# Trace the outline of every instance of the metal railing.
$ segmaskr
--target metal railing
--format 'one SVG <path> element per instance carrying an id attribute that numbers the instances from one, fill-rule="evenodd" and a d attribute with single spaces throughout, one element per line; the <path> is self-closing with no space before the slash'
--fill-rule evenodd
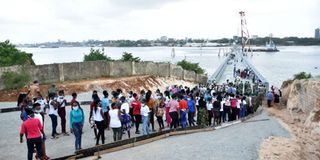
<path id="1" fill-rule="evenodd" d="M 230 59 L 230 55 L 232 55 L 228 53 L 228 55 L 225 59 L 220 65 L 214 73 L 209 80 L 209 83 L 214 82 L 219 82 L 224 72 L 226 67 L 227 67 L 227 64 Z"/>

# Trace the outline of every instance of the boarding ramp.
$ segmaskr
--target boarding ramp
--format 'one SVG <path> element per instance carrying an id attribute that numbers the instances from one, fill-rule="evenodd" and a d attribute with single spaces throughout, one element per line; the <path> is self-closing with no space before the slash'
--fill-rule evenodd
<path id="1" fill-rule="evenodd" d="M 267 88 L 269 88 L 269 83 L 266 79 L 256 68 L 256 67 L 251 64 L 247 58 L 247 56 L 244 56 L 243 51 L 242 53 L 241 49 L 237 48 L 234 47 L 227 55 L 227 56 L 214 73 L 210 78 L 208 83 L 217 83 L 215 84 L 221 85 L 227 81 L 225 80 L 229 80 L 229 82 L 233 82 L 235 80 L 234 73 L 234 67 L 243 69 L 246 68 L 251 69 L 255 74 L 257 80 L 260 80 L 263 85 Z M 250 80 L 245 80 L 248 81 Z"/>

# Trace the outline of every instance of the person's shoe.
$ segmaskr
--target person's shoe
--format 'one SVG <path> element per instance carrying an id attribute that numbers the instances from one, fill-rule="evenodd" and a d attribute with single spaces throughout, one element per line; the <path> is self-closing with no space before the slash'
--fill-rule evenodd
<path id="1" fill-rule="evenodd" d="M 152 132 L 156 132 L 155 128 L 154 130 L 153 128 Z"/>
<path id="2" fill-rule="evenodd" d="M 66 132 L 62 134 L 65 136 L 69 136 L 69 134 L 70 133 Z"/>
<path id="3" fill-rule="evenodd" d="M 58 137 L 56 136 L 52 136 L 51 139 L 58 139 Z"/>
<path id="4" fill-rule="evenodd" d="M 140 132 L 138 131 L 136 131 L 135 134 L 140 134 Z"/>

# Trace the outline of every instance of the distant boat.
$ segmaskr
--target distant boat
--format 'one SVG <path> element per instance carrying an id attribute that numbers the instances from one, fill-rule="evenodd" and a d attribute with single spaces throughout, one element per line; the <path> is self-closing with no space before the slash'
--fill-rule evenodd
<path id="1" fill-rule="evenodd" d="M 40 48 L 59 48 L 59 46 L 40 46 Z"/>
<path id="2" fill-rule="evenodd" d="M 275 43 L 270 39 L 268 42 L 267 41 L 264 47 L 260 47 L 252 48 L 245 49 L 245 51 L 250 52 L 279 52 L 279 50 L 277 48 Z"/>
<path id="3" fill-rule="evenodd" d="M 276 46 L 275 44 L 271 39 L 271 37 L 268 43 L 267 41 L 265 46 L 268 53 L 269 52 L 278 52 L 279 51 Z"/>

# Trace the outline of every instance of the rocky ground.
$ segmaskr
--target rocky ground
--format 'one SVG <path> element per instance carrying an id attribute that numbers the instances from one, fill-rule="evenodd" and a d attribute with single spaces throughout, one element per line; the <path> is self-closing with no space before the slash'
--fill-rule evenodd
<path id="1" fill-rule="evenodd" d="M 82 93 L 78 97 L 79 101 L 87 100 L 91 100 L 91 94 L 93 90 L 97 90 L 101 94 L 104 89 L 110 92 L 119 88 L 123 90 L 123 92 L 127 92 L 131 90 L 135 92 L 140 92 L 141 89 L 156 91 L 154 90 L 159 89 L 163 92 L 168 85 L 181 85 L 185 86 L 194 87 L 196 83 L 186 81 L 173 78 L 168 78 L 149 76 L 134 76 L 132 77 L 110 78 L 103 78 L 92 80 L 70 81 L 62 83 L 56 83 L 57 88 L 64 88 L 64 89 L 68 99 L 73 92 Z M 18 90 L 0 90 L 0 102 L 16 102 L 19 92 L 25 92 L 28 90 L 26 87 Z M 51 84 L 40 85 L 42 95 L 47 96 L 47 91 Z M 14 105 L 16 103 L 10 103 Z"/>
<path id="2" fill-rule="evenodd" d="M 290 132 L 291 138 L 278 137 L 272 136 L 265 140 L 261 146 L 260 155 L 260 159 L 268 160 L 271 159 L 306 160 L 320 160 L 320 79 L 310 79 L 308 80 L 297 80 L 282 86 L 283 96 L 280 104 L 276 104 L 271 108 L 267 108 L 266 111 L 271 115 L 277 118 L 280 123 Z"/>

